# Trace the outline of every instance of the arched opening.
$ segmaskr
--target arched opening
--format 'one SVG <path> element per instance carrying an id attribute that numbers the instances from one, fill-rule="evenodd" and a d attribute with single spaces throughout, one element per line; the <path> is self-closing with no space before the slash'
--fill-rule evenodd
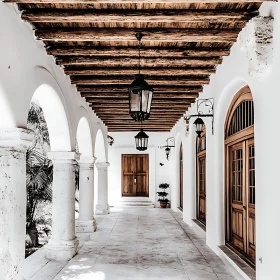
<path id="1" fill-rule="evenodd" d="M 180 175 L 179 173 L 180 179 L 180 208 L 183 209 L 183 147 L 181 142 L 180 148 L 180 152 L 179 150 L 180 156 L 179 154 L 180 166 Z"/>
<path id="2" fill-rule="evenodd" d="M 43 111 L 46 122 L 48 127 L 50 142 L 51 151 L 71 151 L 71 146 L 69 129 L 67 117 L 65 112 L 64 107 L 56 91 L 50 86 L 46 84 L 43 84 L 36 90 L 33 96 L 31 101 L 40 105 Z"/>
<path id="3" fill-rule="evenodd" d="M 197 164 L 196 173 L 196 177 L 197 179 L 196 184 L 197 206 L 197 219 L 206 226 L 206 127 L 207 126 L 203 125 L 203 131 L 201 135 L 201 137 L 197 137 L 196 146 L 196 166 Z"/>
<path id="4" fill-rule="evenodd" d="M 47 153 L 51 151 L 71 151 L 70 136 L 66 114 L 62 103 L 56 91 L 50 86 L 43 83 L 35 92 L 32 98 L 27 120 L 27 128 L 34 131 L 34 139 L 32 145 L 28 148 L 26 156 L 27 195 L 26 240 L 26 256 L 30 255 L 40 247 L 47 243 L 52 229 L 52 187 L 53 173 L 52 162 L 48 158 Z"/>
<path id="5" fill-rule="evenodd" d="M 230 106 L 225 124 L 225 156 L 226 178 L 225 186 L 226 200 L 226 244 L 251 265 L 255 266 L 256 239 L 255 224 L 255 157 L 254 134 L 254 105 L 252 95 L 249 87 L 245 86 L 237 92 Z"/>
<path id="6" fill-rule="evenodd" d="M 92 141 L 91 132 L 88 120 L 84 117 L 82 117 L 78 123 L 76 139 L 77 139 L 76 146 L 76 151 L 81 154 L 80 155 L 81 160 L 91 160 L 93 156 Z M 79 186 L 79 168 L 77 165 L 75 172 L 75 218 L 78 219 L 79 217 L 79 207 L 80 209 L 79 200 L 80 191 Z M 94 188 L 94 186 L 91 187 Z"/>
<path id="7" fill-rule="evenodd" d="M 26 219 L 26 243 L 25 256 L 26 258 L 48 242 L 52 226 L 52 191 L 53 169 L 52 162 L 47 158 L 47 154 L 50 150 L 50 145 L 49 134 L 43 111 L 39 104 L 31 101 L 27 122 L 27 128 L 34 132 L 34 137 L 32 145 L 27 149 L 26 158 L 26 186 L 27 196 Z"/>

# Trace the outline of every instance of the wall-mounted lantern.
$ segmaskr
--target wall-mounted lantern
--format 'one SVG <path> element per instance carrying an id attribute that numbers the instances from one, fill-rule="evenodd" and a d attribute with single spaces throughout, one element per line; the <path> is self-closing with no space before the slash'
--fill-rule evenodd
<path id="1" fill-rule="evenodd" d="M 203 124 L 204 126 L 203 118 L 208 117 L 212 118 L 212 136 L 214 133 L 214 99 L 212 98 L 208 98 L 210 99 L 199 99 L 195 102 L 197 102 L 197 114 L 186 116 L 185 115 L 184 120 L 186 120 L 186 125 L 188 128 L 188 124 L 189 120 L 193 117 L 196 117 L 196 121 L 195 119 L 194 124 L 196 127 L 196 132 L 198 137 L 201 137 L 201 134 L 203 130 Z"/>
<path id="2" fill-rule="evenodd" d="M 108 144 L 111 146 L 114 144 L 114 138 L 109 135 L 107 135 Z"/>
<path id="3" fill-rule="evenodd" d="M 169 149 L 175 147 L 175 141 L 174 137 L 169 137 L 168 139 L 167 137 L 166 143 L 168 143 L 164 146 L 159 146 L 160 149 L 165 148 L 165 151 L 167 160 L 169 160 L 169 157 L 171 149 Z M 172 144 L 173 142 L 173 146 Z"/>

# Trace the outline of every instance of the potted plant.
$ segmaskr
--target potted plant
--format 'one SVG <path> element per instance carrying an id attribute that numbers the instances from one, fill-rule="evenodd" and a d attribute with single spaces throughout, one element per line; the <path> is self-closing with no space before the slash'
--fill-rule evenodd
<path id="1" fill-rule="evenodd" d="M 166 208 L 168 203 L 169 203 L 169 199 L 166 198 L 168 194 L 166 191 L 167 188 L 169 188 L 169 184 L 165 183 L 163 183 L 159 185 L 159 188 L 163 190 L 158 192 L 157 193 L 159 197 L 158 201 L 160 202 L 160 207 L 162 208 Z"/>

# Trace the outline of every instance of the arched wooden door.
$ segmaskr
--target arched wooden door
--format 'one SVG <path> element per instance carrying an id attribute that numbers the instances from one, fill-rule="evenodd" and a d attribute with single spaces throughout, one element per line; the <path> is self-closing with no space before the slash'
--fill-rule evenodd
<path id="1" fill-rule="evenodd" d="M 226 166 L 226 222 L 227 226 L 226 231 L 226 244 L 238 253 L 241 257 L 254 266 L 255 264 L 256 239 L 255 222 L 255 157 L 254 134 L 254 106 L 250 90 L 247 85 L 239 91 L 233 101 L 229 111 L 225 128 Z"/>
<path id="2" fill-rule="evenodd" d="M 183 148 L 181 143 L 180 150 L 180 208 L 183 209 Z"/>
<path id="3" fill-rule="evenodd" d="M 204 125 L 203 129 L 203 133 L 202 133 L 200 138 L 197 138 L 197 190 L 197 219 L 205 225 L 206 225 L 206 129 Z"/>

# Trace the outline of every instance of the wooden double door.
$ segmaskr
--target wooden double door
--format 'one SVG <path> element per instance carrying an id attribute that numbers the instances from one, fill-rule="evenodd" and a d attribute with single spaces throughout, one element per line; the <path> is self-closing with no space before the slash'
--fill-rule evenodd
<path id="1" fill-rule="evenodd" d="M 255 152 L 254 139 L 251 138 L 227 147 L 228 157 L 228 179 L 228 186 L 227 190 L 228 194 L 228 222 L 227 241 L 229 245 L 233 246 L 236 250 L 240 252 L 253 264 L 255 263 L 256 240 L 255 217 Z"/>
<path id="2" fill-rule="evenodd" d="M 132 196 L 138 196 L 149 197 L 149 154 L 123 154 L 122 157 L 122 195 L 127 197 Z"/>

